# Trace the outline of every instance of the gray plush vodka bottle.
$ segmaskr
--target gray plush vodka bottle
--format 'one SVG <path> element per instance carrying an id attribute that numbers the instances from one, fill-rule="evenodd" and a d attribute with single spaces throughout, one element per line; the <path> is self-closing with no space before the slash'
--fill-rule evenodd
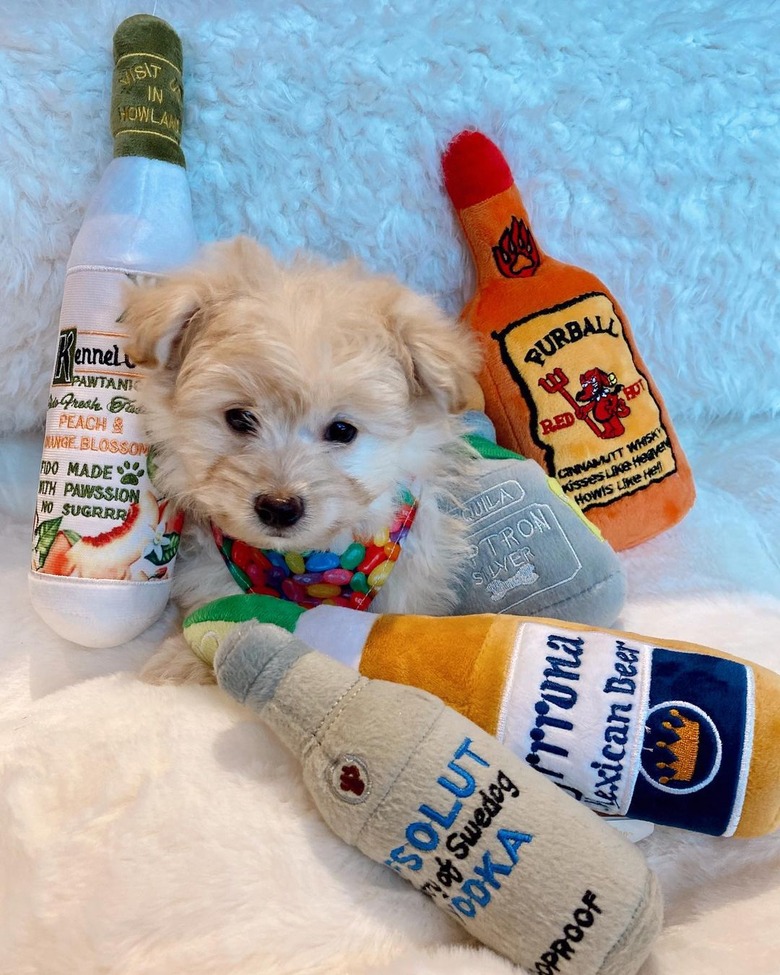
<path id="1" fill-rule="evenodd" d="M 632 975 L 641 967 L 661 927 L 662 907 L 659 885 L 639 850 L 481 729 L 425 691 L 391 682 L 370 679 L 311 648 L 278 626 L 248 622 L 236 627 L 215 653 L 217 682 L 228 694 L 255 712 L 274 730 L 302 764 L 304 782 L 324 820 L 341 839 L 410 882 L 479 941 L 537 975 Z"/>

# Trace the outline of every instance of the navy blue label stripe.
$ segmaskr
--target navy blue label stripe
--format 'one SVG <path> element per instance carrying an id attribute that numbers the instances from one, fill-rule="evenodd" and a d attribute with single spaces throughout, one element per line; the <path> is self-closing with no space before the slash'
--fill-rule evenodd
<path id="1" fill-rule="evenodd" d="M 735 804 L 741 794 L 740 783 L 748 718 L 748 674 L 744 665 L 715 656 L 681 653 L 654 647 L 653 652 L 650 693 L 642 753 L 642 762 L 628 813 L 631 817 L 714 835 L 721 835 L 727 831 Z"/>

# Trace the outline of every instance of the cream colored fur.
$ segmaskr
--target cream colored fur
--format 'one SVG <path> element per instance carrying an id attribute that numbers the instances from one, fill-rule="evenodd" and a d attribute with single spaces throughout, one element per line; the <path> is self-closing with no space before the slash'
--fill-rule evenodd
<path id="1" fill-rule="evenodd" d="M 472 334 L 445 317 L 431 300 L 413 293 L 391 278 L 368 274 L 354 261 L 330 267 L 304 255 L 285 267 L 247 237 L 210 246 L 196 265 L 150 286 L 131 291 L 124 317 L 134 336 L 128 351 L 143 375 L 138 389 L 154 451 L 157 486 L 186 513 L 186 526 L 174 580 L 174 598 L 184 613 L 237 589 L 212 539 L 209 522 L 252 546 L 286 550 L 327 549 L 338 534 L 370 535 L 390 523 L 397 486 L 415 482 L 420 501 L 417 518 L 391 579 L 372 604 L 374 610 L 439 615 L 452 606 L 454 584 L 466 554 L 463 523 L 441 512 L 439 503 L 468 472 L 470 457 L 460 444 L 458 417 L 474 387 L 479 358 Z M 211 673 L 195 659 L 177 631 L 142 671 L 145 679 L 156 682 L 210 681 Z M 274 529 L 260 522 L 254 504 L 259 495 L 303 498 L 304 516 L 291 527 Z M 359 430 L 352 443 L 332 443 L 323 434 L 334 420 L 345 420 Z M 246 410 L 257 422 L 251 432 L 236 432 L 226 421 L 227 410 Z"/>

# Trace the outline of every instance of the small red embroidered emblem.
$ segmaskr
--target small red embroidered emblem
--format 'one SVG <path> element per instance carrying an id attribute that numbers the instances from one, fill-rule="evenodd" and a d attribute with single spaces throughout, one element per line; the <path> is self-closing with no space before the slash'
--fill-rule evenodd
<path id="1" fill-rule="evenodd" d="M 340 785 L 341 789 L 346 792 L 352 792 L 357 796 L 361 796 L 365 790 L 366 785 L 361 776 L 360 771 L 357 765 L 346 765 L 341 767 Z"/>

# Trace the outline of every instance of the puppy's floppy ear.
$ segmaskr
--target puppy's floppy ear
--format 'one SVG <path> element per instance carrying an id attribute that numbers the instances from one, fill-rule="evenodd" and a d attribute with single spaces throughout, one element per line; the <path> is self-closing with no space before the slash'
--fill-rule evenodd
<path id="1" fill-rule="evenodd" d="M 400 358 L 414 395 L 431 397 L 441 406 L 450 412 L 458 412 L 466 408 L 473 395 L 475 379 L 482 363 L 478 342 L 470 329 L 446 316 L 431 299 L 417 294 L 397 285 L 391 291 L 385 313 L 387 326 L 396 341 Z"/>
<path id="2" fill-rule="evenodd" d="M 192 337 L 208 316 L 210 306 L 224 298 L 239 294 L 273 267 L 273 259 L 269 252 L 247 237 L 240 236 L 231 240 L 214 243 L 203 249 L 196 263 L 154 283 L 129 287 L 127 291 L 127 305 L 120 320 L 129 327 L 131 338 L 127 348 L 132 361 L 149 368 L 177 368 Z"/>
<path id="3" fill-rule="evenodd" d="M 193 324 L 195 318 L 202 309 L 206 296 L 189 277 L 175 276 L 152 284 L 136 286 L 127 292 L 128 302 L 119 320 L 130 329 L 130 338 L 127 348 L 128 355 L 136 364 L 149 368 L 176 367 L 180 362 L 179 352 L 184 331 Z"/>

